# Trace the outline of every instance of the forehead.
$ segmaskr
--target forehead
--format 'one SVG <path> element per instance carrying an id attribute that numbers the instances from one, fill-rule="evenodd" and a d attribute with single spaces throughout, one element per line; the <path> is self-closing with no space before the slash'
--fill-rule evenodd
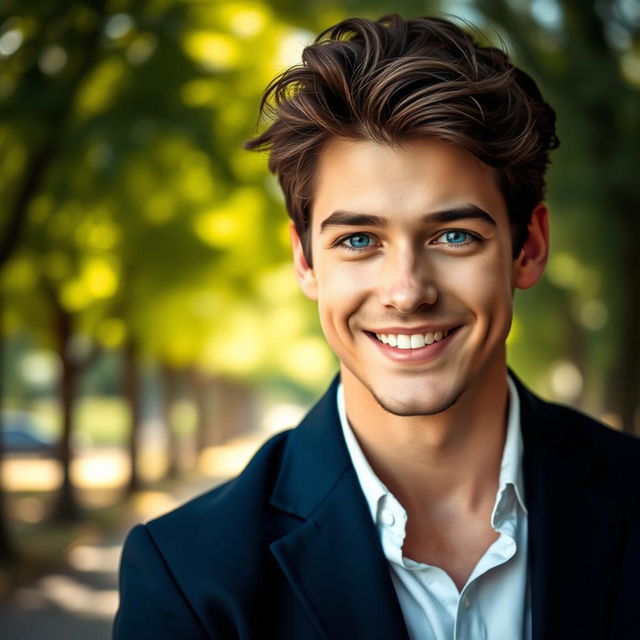
<path id="1" fill-rule="evenodd" d="M 496 170 L 483 163 L 461 146 L 429 138 L 420 138 L 395 146 L 386 145 L 367 140 L 351 140 L 334 138 L 327 143 L 320 154 L 316 171 L 312 216 L 313 227 L 317 230 L 322 221 L 338 209 L 383 215 L 401 222 L 423 217 L 429 212 L 457 206 L 475 205 L 493 214 L 498 222 L 508 223 L 505 201 L 499 188 Z"/>

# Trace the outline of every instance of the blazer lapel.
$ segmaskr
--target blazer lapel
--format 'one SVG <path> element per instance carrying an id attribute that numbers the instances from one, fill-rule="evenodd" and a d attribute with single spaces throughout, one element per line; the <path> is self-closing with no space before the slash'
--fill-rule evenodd
<path id="1" fill-rule="evenodd" d="M 623 510 L 612 491 L 604 485 L 605 472 L 582 428 L 576 428 L 576 413 L 548 405 L 529 392 L 517 380 L 521 401 L 521 420 L 524 444 L 524 466 L 526 501 L 529 514 L 529 562 L 531 582 L 533 640 L 547 640 L 566 637 L 595 638 L 607 637 L 607 616 L 611 610 L 617 571 L 617 557 L 625 530 Z"/>
<path id="2" fill-rule="evenodd" d="M 336 405 L 336 379 L 323 398 L 292 435 L 271 500 L 272 505 L 299 518 L 303 523 L 284 537 L 271 544 L 271 550 L 301 603 L 314 622 L 321 636 L 328 638 L 346 637 L 356 639 L 385 638 L 408 639 L 408 634 L 377 534 L 343 440 Z"/>

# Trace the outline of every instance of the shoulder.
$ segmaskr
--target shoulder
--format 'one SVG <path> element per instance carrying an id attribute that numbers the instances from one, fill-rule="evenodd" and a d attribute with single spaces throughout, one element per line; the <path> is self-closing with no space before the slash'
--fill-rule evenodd
<path id="1" fill-rule="evenodd" d="M 525 449 L 525 459 L 535 455 L 538 463 L 545 464 L 553 459 L 562 467 L 569 470 L 585 469 L 590 478 L 600 477 L 609 487 L 638 486 L 640 467 L 640 438 L 616 430 L 577 409 L 543 400 L 518 383 L 521 401 L 521 415 Z"/>
<path id="2" fill-rule="evenodd" d="M 563 429 L 567 438 L 576 442 L 582 442 L 590 445 L 605 455 L 612 453 L 625 459 L 629 458 L 637 461 L 640 457 L 640 438 L 630 434 L 622 432 L 611 427 L 577 409 L 564 405 L 540 400 L 544 405 L 550 422 L 558 428 Z"/>
<path id="3" fill-rule="evenodd" d="M 274 561 L 268 545 L 286 529 L 286 514 L 280 514 L 268 504 L 279 471 L 281 459 L 291 432 L 284 432 L 273 437 L 262 446 L 239 476 L 193 499 L 174 510 L 143 525 L 136 526 L 129 534 L 123 548 L 120 571 L 121 604 L 116 623 L 117 638 L 140 637 L 212 637 L 202 633 L 202 629 L 215 629 L 215 637 L 232 637 L 234 626 L 229 603 L 261 601 L 262 583 L 277 589 L 279 576 L 274 570 Z M 155 627 L 162 621 L 162 632 Z"/>
<path id="4" fill-rule="evenodd" d="M 287 431 L 274 436 L 261 447 L 243 471 L 235 478 L 193 499 L 172 511 L 132 530 L 128 537 L 123 551 L 122 574 L 147 573 L 163 585 L 169 582 L 157 568 L 163 567 L 170 577 L 170 581 L 197 610 L 195 603 L 207 597 L 210 610 L 213 602 L 223 603 L 230 593 L 243 595 L 250 600 L 265 582 L 275 587 L 278 579 L 269 545 L 299 523 L 271 506 L 269 500 L 278 475 L 282 457 L 291 433 Z M 221 609 L 216 614 L 221 620 L 226 618 Z"/>

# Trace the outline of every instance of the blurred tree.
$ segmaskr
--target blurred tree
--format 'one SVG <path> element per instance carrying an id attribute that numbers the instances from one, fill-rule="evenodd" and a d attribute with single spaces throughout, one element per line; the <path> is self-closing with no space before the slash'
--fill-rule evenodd
<path id="1" fill-rule="evenodd" d="M 276 347 L 264 327 L 264 310 L 272 292 L 259 293 L 270 264 L 276 273 L 287 252 L 286 229 L 280 198 L 266 174 L 264 159 L 242 152 L 241 141 L 251 133 L 261 89 L 283 63 L 289 47 L 300 47 L 301 29 L 282 23 L 263 3 L 178 3 L 85 2 L 4 3 L 0 17 L 0 105 L 4 115 L 0 128 L 0 184 L 3 194 L 3 289 L 11 303 L 2 323 L 11 331 L 24 326 L 44 344 L 55 345 L 63 363 L 61 393 L 64 513 L 73 514 L 70 473 L 74 387 L 84 350 L 91 343 L 155 357 L 172 366 L 197 366 L 218 377 L 254 378 L 280 366 L 289 367 L 286 348 L 308 348 L 304 321 L 279 349 L 274 367 L 271 356 Z M 140 402 L 131 368 L 136 364 L 127 356 L 126 388 L 131 410 L 132 486 L 136 486 L 136 450 Z M 302 379 L 303 385 L 318 383 L 326 369 Z M 287 284 L 287 305 L 293 309 L 300 305 Z"/>
<path id="2" fill-rule="evenodd" d="M 5 171 L 2 176 L 3 199 L 2 234 L 0 238 L 0 269 L 21 245 L 26 225 L 27 211 L 46 180 L 48 171 L 56 160 L 69 129 L 73 103 L 84 80 L 93 67 L 98 47 L 100 19 L 104 9 L 104 2 L 96 0 L 93 7 L 94 19 L 74 24 L 62 24 L 56 4 L 35 4 L 15 15 L 10 5 L 2 23 L 3 58 L 10 58 L 0 69 L 0 92 L 2 100 L 2 123 L 0 127 Z M 61 450 L 64 477 L 57 514 L 64 517 L 76 515 L 76 508 L 70 482 L 70 462 L 71 404 L 76 370 L 67 351 L 70 323 L 62 306 L 56 305 L 57 324 L 64 365 L 63 383 L 61 390 L 64 417 Z M 66 53 L 59 45 L 51 43 L 51 31 L 65 31 L 69 43 L 77 53 L 73 64 L 66 65 Z M 46 69 L 57 75 L 65 65 L 67 69 L 54 86 L 46 82 Z M 44 110 L 46 118 L 41 117 Z"/>
<path id="3" fill-rule="evenodd" d="M 167 465 L 165 473 L 167 478 L 175 478 L 179 476 L 181 471 L 180 458 L 179 451 L 180 443 L 177 437 L 174 421 L 174 412 L 178 398 L 178 392 L 180 380 L 180 371 L 174 367 L 165 363 L 160 366 L 161 379 L 161 383 L 163 387 L 162 400 L 162 413 L 165 429 L 167 448 Z"/>

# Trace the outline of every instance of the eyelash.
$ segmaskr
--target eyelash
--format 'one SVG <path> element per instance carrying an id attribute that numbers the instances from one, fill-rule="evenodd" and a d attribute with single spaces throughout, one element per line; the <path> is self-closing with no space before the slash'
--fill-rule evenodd
<path id="1" fill-rule="evenodd" d="M 453 229 L 449 229 L 441 233 L 437 238 L 440 238 L 451 232 L 460 232 L 469 236 L 470 240 L 466 241 L 463 243 L 449 243 L 445 242 L 436 244 L 446 245 L 447 247 L 454 248 L 458 248 L 467 247 L 469 244 L 482 241 L 482 238 L 478 235 L 469 231 L 455 228 Z M 338 239 L 333 246 L 343 248 L 349 251 L 360 253 L 372 248 L 370 246 L 362 248 L 358 248 L 350 246 L 345 243 L 351 238 L 360 236 L 364 236 L 373 240 L 374 238 L 371 233 L 363 232 L 349 234 Z"/>

